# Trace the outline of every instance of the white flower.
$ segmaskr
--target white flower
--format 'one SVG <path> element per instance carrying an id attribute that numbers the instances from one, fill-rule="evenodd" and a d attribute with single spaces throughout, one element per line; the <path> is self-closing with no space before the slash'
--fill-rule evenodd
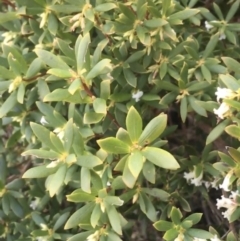
<path id="1" fill-rule="evenodd" d="M 221 119 L 223 119 L 225 114 L 230 110 L 229 106 L 225 103 L 223 102 L 218 109 L 213 108 L 215 109 L 213 109 L 214 113 L 215 114 Z"/>
<path id="2" fill-rule="evenodd" d="M 208 189 L 210 187 L 211 183 L 207 181 L 202 181 L 206 188 Z"/>
<path id="3" fill-rule="evenodd" d="M 217 191 L 219 189 L 217 185 L 218 180 L 216 179 L 214 179 L 211 183 L 212 188 L 215 188 Z"/>
<path id="4" fill-rule="evenodd" d="M 220 99 L 223 99 L 231 97 L 234 93 L 231 89 L 225 88 L 223 88 L 217 87 L 217 92 L 216 90 L 215 94 L 217 97 L 217 99 L 218 103 Z"/>
<path id="5" fill-rule="evenodd" d="M 138 102 L 143 95 L 143 92 L 138 90 L 136 93 L 132 93 L 132 98 L 135 99 L 136 102 Z"/>
<path id="6" fill-rule="evenodd" d="M 44 116 L 42 116 L 40 120 L 40 123 L 43 125 L 49 124 L 46 120 Z"/>
<path id="7" fill-rule="evenodd" d="M 196 186 L 201 186 L 202 184 L 202 178 L 203 174 L 202 173 L 197 177 L 196 178 L 195 173 L 196 172 L 192 171 L 188 173 L 184 172 L 184 177 L 186 180 L 192 182 L 190 183 Z"/>
<path id="8" fill-rule="evenodd" d="M 180 233 L 177 238 L 174 239 L 174 241 L 183 241 L 184 239 L 184 235 L 181 233 Z"/>
<path id="9" fill-rule="evenodd" d="M 192 240 L 195 241 L 206 241 L 208 240 L 204 239 L 197 238 L 196 237 Z"/>
<path id="10" fill-rule="evenodd" d="M 198 177 L 191 180 L 191 184 L 194 184 L 196 186 L 201 186 L 202 184 L 202 174 L 198 176 Z"/>
<path id="11" fill-rule="evenodd" d="M 109 188 L 111 185 L 111 184 L 108 180 L 107 185 Z"/>
<path id="12" fill-rule="evenodd" d="M 227 192 L 231 191 L 229 189 L 230 182 L 230 179 L 232 175 L 232 172 L 229 172 L 225 177 L 223 183 L 219 185 L 220 188 Z"/>
<path id="13" fill-rule="evenodd" d="M 38 200 L 36 199 L 32 201 L 31 202 L 29 206 L 34 210 L 36 209 L 38 202 Z"/>
<path id="14" fill-rule="evenodd" d="M 195 177 L 195 175 L 194 171 L 192 171 L 188 173 L 186 172 L 184 172 L 184 178 L 188 181 L 192 180 L 191 179 Z"/>
<path id="15" fill-rule="evenodd" d="M 226 39 L 226 35 L 223 33 L 221 33 L 219 37 L 219 41 L 220 40 Z"/>
<path id="16" fill-rule="evenodd" d="M 239 197 L 239 193 L 238 190 L 236 191 L 232 191 L 230 196 L 228 197 L 234 199 L 235 200 L 238 195 Z"/>
<path id="17" fill-rule="evenodd" d="M 216 234 L 215 236 L 214 234 L 214 237 L 209 240 L 213 241 L 221 241 Z"/>
<path id="18" fill-rule="evenodd" d="M 208 32 L 212 27 L 213 29 L 213 25 L 209 24 L 209 22 L 207 21 L 205 21 L 205 27 L 207 30 Z"/>
<path id="19" fill-rule="evenodd" d="M 228 209 L 233 207 L 234 205 L 235 207 L 235 201 L 234 203 L 233 199 L 229 198 L 227 198 L 222 195 L 221 198 L 222 199 L 217 199 L 217 205 L 216 203 L 217 209 L 224 208 Z"/>
<path id="20" fill-rule="evenodd" d="M 227 198 L 223 196 L 221 196 L 221 199 L 217 199 L 217 203 L 216 205 L 218 209 L 223 208 L 227 209 L 226 210 L 225 212 L 222 212 L 222 215 L 229 220 L 230 220 L 231 215 L 234 213 L 238 205 L 235 201 L 236 197 L 237 196 L 239 195 L 238 192 L 232 192 L 232 195 L 229 196 L 229 198 Z"/>

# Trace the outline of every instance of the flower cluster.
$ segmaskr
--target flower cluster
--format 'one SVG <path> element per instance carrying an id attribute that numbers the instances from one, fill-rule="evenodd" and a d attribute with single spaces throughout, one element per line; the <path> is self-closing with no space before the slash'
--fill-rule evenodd
<path id="1" fill-rule="evenodd" d="M 229 220 L 230 220 L 231 216 L 235 211 L 238 206 L 238 203 L 236 201 L 236 197 L 240 195 L 239 194 L 237 190 L 236 192 L 231 192 L 231 194 L 228 198 L 223 196 L 222 194 L 221 199 L 217 199 L 217 203 L 216 205 L 218 209 L 223 208 L 227 209 L 226 210 L 225 212 L 222 212 L 222 215 Z"/>
<path id="2" fill-rule="evenodd" d="M 203 180 L 202 181 L 203 175 L 203 173 L 201 173 L 197 178 L 194 170 L 188 173 L 186 172 L 184 172 L 184 177 L 187 181 L 196 186 L 202 186 L 204 184 L 207 189 L 211 186 L 213 188 L 218 189 L 217 182 L 219 180 L 215 179 L 211 182 L 210 182 Z"/>
<path id="3" fill-rule="evenodd" d="M 143 91 L 139 91 L 139 89 L 136 93 L 132 93 L 132 97 L 137 103 L 143 95 Z"/>
<path id="4" fill-rule="evenodd" d="M 226 88 L 222 88 L 218 87 L 216 92 L 215 93 L 216 97 L 217 95 L 217 101 L 220 102 L 220 99 L 225 99 L 232 98 L 234 96 L 234 92 L 231 90 Z M 214 114 L 216 114 L 220 119 L 224 119 L 224 118 L 227 114 L 229 112 L 230 108 L 225 102 L 222 102 L 219 107 L 220 108 L 216 109 L 214 107 Z"/>
<path id="5" fill-rule="evenodd" d="M 208 32 L 211 28 L 215 27 L 208 22 L 209 21 L 205 21 L 205 27 Z M 226 35 L 222 32 L 220 32 L 219 39 L 220 40 L 226 39 Z"/>

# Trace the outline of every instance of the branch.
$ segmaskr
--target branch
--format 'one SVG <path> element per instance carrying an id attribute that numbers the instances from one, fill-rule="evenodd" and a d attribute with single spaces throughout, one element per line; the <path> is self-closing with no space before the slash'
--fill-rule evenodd
<path id="1" fill-rule="evenodd" d="M 95 97 L 91 90 L 89 88 L 85 83 L 83 79 L 80 77 L 81 82 L 84 89 L 88 95 L 89 96 L 92 98 L 93 97 Z M 122 127 L 120 125 L 114 117 L 109 111 L 107 111 L 107 115 L 118 128 Z"/>
<path id="2" fill-rule="evenodd" d="M 37 79 L 38 78 L 46 75 L 46 72 L 39 74 L 33 77 L 26 79 L 27 78 L 23 78 L 23 81 L 29 82 Z"/>

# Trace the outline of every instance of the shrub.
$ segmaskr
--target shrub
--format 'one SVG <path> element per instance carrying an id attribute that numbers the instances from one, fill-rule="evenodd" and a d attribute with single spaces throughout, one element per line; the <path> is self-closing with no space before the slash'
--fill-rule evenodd
<path id="1" fill-rule="evenodd" d="M 178 0 L 93 1 L 85 0 L 2 0 L 0 18 L 1 43 L 0 62 L 1 119 L 0 192 L 0 239 L 8 241 L 54 240 L 85 241 L 150 240 L 185 241 L 220 240 L 235 241 L 239 239 L 240 197 L 239 191 L 240 161 L 239 141 L 240 137 L 240 108 L 239 19 L 239 0 L 223 1 Z"/>

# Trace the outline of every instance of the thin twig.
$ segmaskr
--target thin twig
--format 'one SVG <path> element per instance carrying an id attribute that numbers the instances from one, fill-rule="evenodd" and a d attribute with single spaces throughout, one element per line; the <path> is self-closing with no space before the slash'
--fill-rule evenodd
<path id="1" fill-rule="evenodd" d="M 80 77 L 80 78 L 82 85 L 88 96 L 92 97 L 91 98 L 95 97 L 95 96 L 89 88 L 83 79 L 83 78 Z M 118 128 L 122 127 L 120 125 L 114 117 L 109 111 L 107 111 L 107 115 Z"/>
<path id="2" fill-rule="evenodd" d="M 23 78 L 23 81 L 29 82 L 37 79 L 38 78 L 46 75 L 46 72 L 39 74 L 33 77 L 26 79 L 27 78 Z"/>

